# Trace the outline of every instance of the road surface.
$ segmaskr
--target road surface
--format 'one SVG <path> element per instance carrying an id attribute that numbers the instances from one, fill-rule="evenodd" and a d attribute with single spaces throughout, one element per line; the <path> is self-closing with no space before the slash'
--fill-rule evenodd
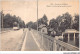
<path id="1" fill-rule="evenodd" d="M 23 29 L 19 29 L 21 30 L 14 30 L 16 31 L 13 30 L 9 32 L 3 33 L 1 35 L 1 46 L 0 50 L 3 51 L 20 51 L 21 49 L 23 37 Z"/>
<path id="2" fill-rule="evenodd" d="M 33 33 L 27 29 L 25 29 L 25 32 L 23 32 L 23 29 L 17 30 L 15 32 L 13 29 L 12 31 L 4 33 L 1 34 L 1 48 L 0 49 L 1 51 L 41 51 L 40 47 L 38 45 L 40 45 L 36 42 L 35 37 L 33 37 L 34 36 Z M 24 33 L 25 33 L 25 34 Z M 24 34 L 24 35 L 23 35 Z"/>
<path id="3" fill-rule="evenodd" d="M 25 47 L 24 51 L 40 51 L 40 49 L 35 40 L 33 37 L 33 33 L 32 35 L 31 31 L 28 30 L 26 36 Z"/>

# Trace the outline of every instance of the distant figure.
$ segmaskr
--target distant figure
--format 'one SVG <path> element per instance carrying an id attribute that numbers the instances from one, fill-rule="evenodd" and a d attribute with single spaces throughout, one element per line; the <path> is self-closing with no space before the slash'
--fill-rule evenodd
<path id="1" fill-rule="evenodd" d="M 51 36 L 54 37 L 55 37 L 56 33 L 54 30 L 52 31 L 51 32 Z"/>
<path id="2" fill-rule="evenodd" d="M 24 27 L 23 30 L 24 32 Z"/>
<path id="3" fill-rule="evenodd" d="M 30 26 L 29 28 L 29 32 L 31 30 Z"/>

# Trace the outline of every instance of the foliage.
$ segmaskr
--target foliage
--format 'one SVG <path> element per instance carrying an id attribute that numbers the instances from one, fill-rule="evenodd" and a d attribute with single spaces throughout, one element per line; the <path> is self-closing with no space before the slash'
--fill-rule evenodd
<path id="1" fill-rule="evenodd" d="M 41 24 L 45 24 L 49 30 L 50 28 L 53 29 L 54 31 L 56 31 L 57 35 L 61 35 L 63 31 L 64 32 L 66 29 L 76 29 L 76 30 L 79 30 L 79 15 L 75 15 L 75 18 L 74 21 L 72 20 L 72 16 L 67 12 L 62 15 L 57 16 L 56 19 L 53 18 L 49 21 L 49 25 L 47 24 L 47 21 L 48 21 L 47 16 L 45 15 L 42 18 L 38 19 L 38 28 Z M 29 23 L 25 24 L 30 27 L 31 26 L 31 28 L 33 28 L 33 29 L 37 29 L 37 22 L 29 22 Z M 29 25 L 31 25 L 29 26 Z"/>
<path id="2" fill-rule="evenodd" d="M 49 27 L 54 29 L 57 33 L 57 34 L 61 34 L 63 32 L 67 29 L 70 29 L 71 27 L 71 23 L 72 17 L 68 12 L 66 13 L 61 16 L 59 15 L 55 20 L 54 18 L 50 20 L 49 25 Z"/>
<path id="3" fill-rule="evenodd" d="M 18 17 L 15 15 L 13 16 L 9 14 L 4 15 L 2 12 L 1 15 L 2 17 L 1 18 L 1 22 L 2 22 L 2 18 L 3 18 L 3 27 L 6 28 L 12 28 L 13 27 L 13 23 L 16 22 L 18 23 L 21 28 L 26 26 L 25 25 L 25 24 L 23 20 L 21 20 L 21 19 L 18 15 Z M 2 24 L 2 23 L 1 23 L 1 24 Z"/>
<path id="4" fill-rule="evenodd" d="M 27 23 L 26 26 L 28 28 L 32 28 L 36 30 L 37 30 L 37 22 L 33 22 L 31 21 Z"/>
<path id="5" fill-rule="evenodd" d="M 45 24 L 47 27 L 48 23 L 47 25 L 48 20 L 46 15 L 44 13 L 44 16 L 42 18 L 38 19 L 38 26 L 42 24 Z"/>
<path id="6" fill-rule="evenodd" d="M 26 27 L 29 27 L 37 30 L 37 24 L 38 24 L 38 26 L 38 28 L 41 24 L 45 24 L 47 27 L 48 24 L 47 23 L 48 19 L 47 21 L 47 16 L 45 14 L 42 18 L 38 19 L 38 22 L 38 23 L 37 22 L 37 21 L 35 22 L 33 22 L 31 21 L 26 24 Z"/>
<path id="7" fill-rule="evenodd" d="M 60 18 L 61 18 L 60 22 L 57 22 L 61 24 L 59 24 L 59 28 L 58 29 L 62 31 L 62 32 L 66 30 L 64 29 L 70 29 L 71 27 L 72 16 L 68 13 L 63 14 Z"/>
<path id="8" fill-rule="evenodd" d="M 79 14 L 75 15 L 74 24 L 73 22 L 72 28 L 78 30 L 79 32 L 79 15 L 77 15 Z"/>

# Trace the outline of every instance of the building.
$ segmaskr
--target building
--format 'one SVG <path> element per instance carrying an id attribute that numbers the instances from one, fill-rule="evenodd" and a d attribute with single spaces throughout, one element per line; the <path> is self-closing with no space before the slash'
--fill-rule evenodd
<path id="1" fill-rule="evenodd" d="M 39 31 L 41 31 L 41 33 L 46 34 L 47 34 L 47 29 L 46 25 L 42 24 L 38 27 Z"/>
<path id="2" fill-rule="evenodd" d="M 78 31 L 74 29 L 66 29 L 65 32 L 62 33 L 63 41 L 67 42 L 68 43 L 73 45 L 77 45 L 79 48 L 79 31 Z"/>

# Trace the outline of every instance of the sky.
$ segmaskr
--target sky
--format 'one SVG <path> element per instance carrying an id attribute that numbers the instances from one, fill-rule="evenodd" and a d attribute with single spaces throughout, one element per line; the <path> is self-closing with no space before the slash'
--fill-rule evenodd
<path id="1" fill-rule="evenodd" d="M 65 13 L 68 12 L 73 16 L 76 14 L 79 14 L 79 0 L 38 0 L 38 19 L 43 17 L 44 13 L 48 18 L 48 20 L 53 19 L 51 18 L 56 18 L 56 17 Z M 26 21 L 24 22 L 26 23 L 30 21 L 34 21 L 33 22 L 37 21 L 37 0 L 16 0 L 18 1 L 14 0 L 2 0 L 1 2 L 0 0 L 1 8 L 0 12 L 2 9 L 4 14 L 10 13 L 12 15 L 20 16 L 22 20 Z"/>

